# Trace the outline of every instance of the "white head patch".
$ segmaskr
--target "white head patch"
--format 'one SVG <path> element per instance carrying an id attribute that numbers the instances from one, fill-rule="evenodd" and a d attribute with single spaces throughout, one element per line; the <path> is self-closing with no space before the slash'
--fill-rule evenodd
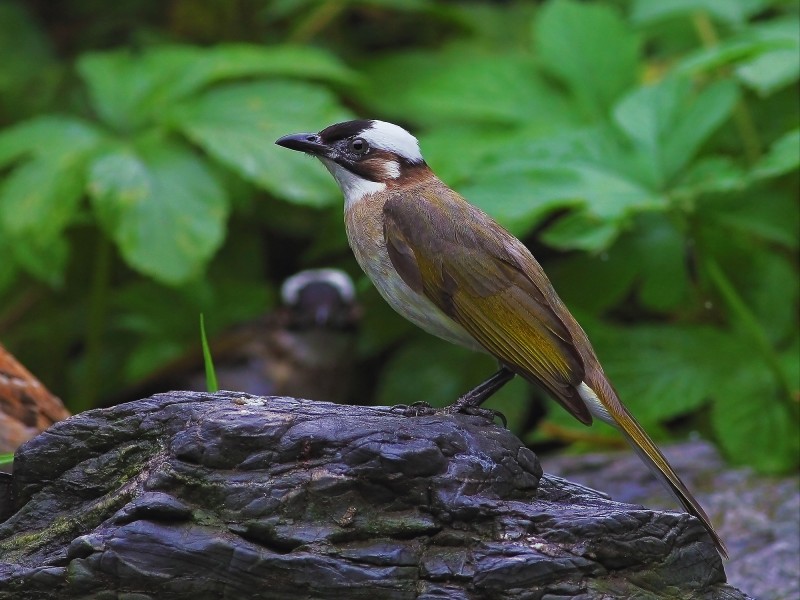
<path id="1" fill-rule="evenodd" d="M 383 121 L 373 120 L 370 128 L 363 131 L 360 136 L 364 139 L 373 147 L 394 153 L 411 162 L 418 163 L 423 162 L 418 140 L 406 130 L 397 125 Z"/>
<path id="2" fill-rule="evenodd" d="M 283 284 L 281 288 L 281 295 L 285 304 L 289 305 L 294 304 L 298 300 L 300 292 L 304 287 L 312 283 L 319 282 L 324 282 L 336 288 L 341 296 L 346 301 L 352 301 L 355 297 L 355 290 L 354 285 L 350 277 L 341 270 L 327 268 L 329 269 L 319 269 L 305 270 L 288 278 Z"/>

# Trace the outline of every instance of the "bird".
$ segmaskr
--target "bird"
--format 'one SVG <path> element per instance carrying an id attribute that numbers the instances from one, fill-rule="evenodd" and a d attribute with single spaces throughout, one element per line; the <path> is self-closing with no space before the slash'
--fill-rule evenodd
<path id="1" fill-rule="evenodd" d="M 285 280 L 280 287 L 281 305 L 254 319 L 238 323 L 209 340 L 219 389 L 261 395 L 281 395 L 341 403 L 349 399 L 354 372 L 356 335 L 363 312 L 356 299 L 355 288 L 350 276 L 342 270 L 330 268 L 301 270 Z M 198 343 L 191 349 L 144 378 L 111 402 L 141 397 L 147 394 L 174 389 L 207 391 L 202 353 Z"/>
<path id="2" fill-rule="evenodd" d="M 722 556 L 727 557 L 726 547 L 702 507 L 640 424 L 620 400 L 585 333 L 555 291 L 543 269 L 526 246 L 483 211 L 466 200 L 437 177 L 423 158 L 418 140 L 403 127 L 381 120 L 359 119 L 330 125 L 317 133 L 294 133 L 275 140 L 279 146 L 317 157 L 334 177 L 344 197 L 344 220 L 348 241 L 358 263 L 382 296 L 395 311 L 430 334 L 466 348 L 492 355 L 501 365 L 497 372 L 449 406 L 450 411 L 468 411 L 477 407 L 516 375 L 547 390 L 560 405 L 586 426 L 596 418 L 617 428 L 643 461 L 689 513 L 701 521 Z"/>
<path id="3" fill-rule="evenodd" d="M 354 283 L 344 271 L 330 268 L 302 270 L 285 280 L 280 289 L 282 306 L 261 318 L 232 328 L 211 343 L 212 354 L 216 354 L 216 375 L 219 388 L 246 392 L 259 395 L 281 395 L 341 403 L 348 398 L 354 365 L 355 335 L 361 316 L 361 307 L 356 303 Z M 183 382 L 182 388 L 201 391 L 206 389 L 205 371 L 199 368 Z"/>

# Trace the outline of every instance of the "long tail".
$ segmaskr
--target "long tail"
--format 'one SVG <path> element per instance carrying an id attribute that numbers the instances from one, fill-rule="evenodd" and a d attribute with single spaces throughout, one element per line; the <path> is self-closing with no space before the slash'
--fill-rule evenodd
<path id="1" fill-rule="evenodd" d="M 643 461 L 679 502 L 688 513 L 699 519 L 713 540 L 722 557 L 728 558 L 727 549 L 711 523 L 706 513 L 682 481 L 659 449 L 629 411 L 621 403 L 609 386 L 602 386 L 600 393 L 604 398 L 599 398 L 597 393 L 585 383 L 581 383 L 578 389 L 580 395 L 594 416 L 620 429 L 626 439 Z"/>

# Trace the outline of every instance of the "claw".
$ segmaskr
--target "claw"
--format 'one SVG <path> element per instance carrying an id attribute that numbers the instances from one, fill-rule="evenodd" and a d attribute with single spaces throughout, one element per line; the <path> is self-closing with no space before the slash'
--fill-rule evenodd
<path id="1" fill-rule="evenodd" d="M 497 410 L 470 406 L 464 406 L 452 405 L 445 410 L 451 414 L 457 414 L 459 413 L 474 416 L 479 416 L 493 422 L 497 418 L 499 418 L 503 427 L 507 429 L 507 419 L 503 413 Z"/>
<path id="2" fill-rule="evenodd" d="M 409 405 L 401 404 L 395 405 L 390 408 L 391 412 L 398 411 L 404 416 L 410 417 L 427 416 L 435 413 L 437 411 L 430 404 L 424 401 L 418 401 Z"/>

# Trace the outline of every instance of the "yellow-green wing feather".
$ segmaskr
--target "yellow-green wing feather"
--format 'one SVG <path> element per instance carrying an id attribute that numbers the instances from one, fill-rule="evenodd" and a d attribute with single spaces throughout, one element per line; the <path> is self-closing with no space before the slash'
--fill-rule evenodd
<path id="1" fill-rule="evenodd" d="M 523 245 L 484 214 L 444 186 L 421 190 L 412 198 L 407 193 L 391 195 L 384 206 L 384 232 L 390 259 L 406 284 L 429 299 L 441 310 L 460 325 L 490 353 L 518 374 L 545 387 L 581 422 L 588 424 L 592 422 L 591 414 L 575 389 L 584 377 L 584 365 L 569 330 L 552 308 L 548 297 L 555 294 L 545 278 L 540 282 L 519 263 L 518 254 L 523 253 L 540 269 Z M 488 225 L 492 231 L 480 231 Z"/>

